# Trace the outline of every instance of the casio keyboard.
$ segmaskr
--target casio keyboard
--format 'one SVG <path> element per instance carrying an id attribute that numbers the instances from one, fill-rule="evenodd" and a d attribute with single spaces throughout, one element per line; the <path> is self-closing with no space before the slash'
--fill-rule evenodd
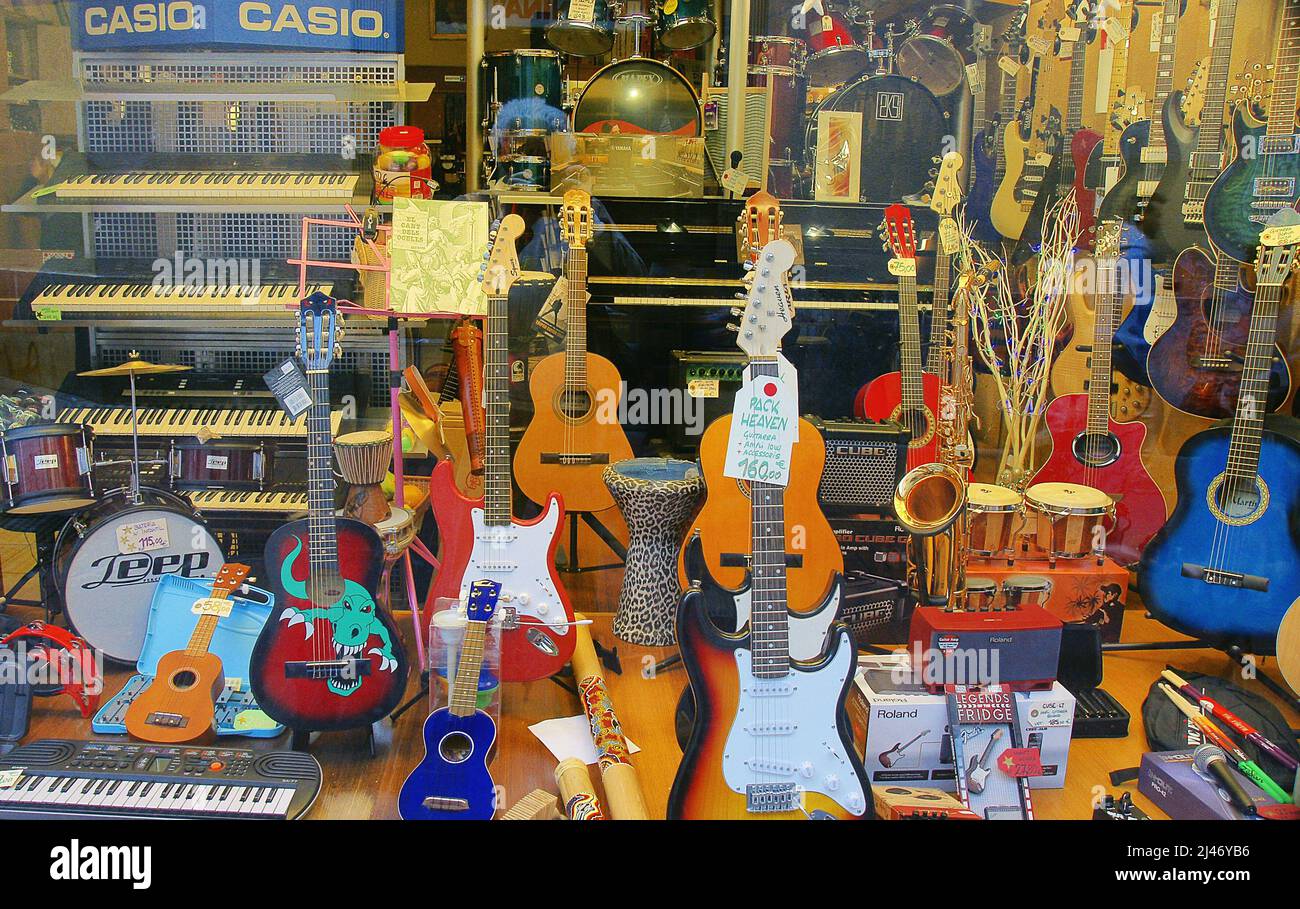
<path id="1" fill-rule="evenodd" d="M 351 201 L 356 195 L 360 178 L 357 174 L 316 172 L 202 171 L 138 171 L 134 172 L 83 174 L 65 180 L 53 186 L 53 195 L 60 200 L 156 200 L 170 202 L 180 200 L 219 200 L 257 198 L 308 200 L 313 199 Z"/>
<path id="2" fill-rule="evenodd" d="M 255 286 L 180 286 L 158 285 L 149 282 L 113 283 L 59 283 L 50 284 L 30 299 L 30 306 L 38 319 L 93 318 L 147 318 L 161 315 L 172 316 L 234 318 L 296 318 L 296 310 L 287 307 L 300 299 L 297 283 L 262 284 Z M 305 296 L 319 292 L 334 296 L 333 284 L 307 284 Z"/>
<path id="3" fill-rule="evenodd" d="M 306 414 L 292 420 L 282 410 L 266 408 L 162 408 L 140 407 L 138 411 L 138 434 L 142 439 L 197 437 L 236 439 L 307 439 Z M 57 422 L 85 425 L 93 429 L 96 439 L 130 437 L 132 433 L 132 413 L 130 407 L 89 405 L 61 409 Z M 342 424 L 343 412 L 335 409 L 331 415 L 331 433 L 337 435 Z"/>
<path id="4" fill-rule="evenodd" d="M 322 778 L 320 764 L 309 754 L 285 750 L 257 751 L 243 749 L 158 746 L 142 744 L 59 740 L 40 740 L 20 747 L 0 758 L 0 771 L 22 768 L 23 772 L 15 784 L 0 791 L 0 819 L 240 819 L 293 820 L 307 813 L 319 793 Z"/>

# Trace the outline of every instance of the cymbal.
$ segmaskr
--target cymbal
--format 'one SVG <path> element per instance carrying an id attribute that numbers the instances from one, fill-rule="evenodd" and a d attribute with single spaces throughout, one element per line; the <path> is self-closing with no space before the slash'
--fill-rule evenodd
<path id="1" fill-rule="evenodd" d="M 157 375 L 191 371 L 194 367 L 179 365 L 154 364 L 138 359 L 132 359 L 113 367 L 83 372 L 77 375 L 84 377 L 126 377 L 132 374 L 138 375 Z"/>

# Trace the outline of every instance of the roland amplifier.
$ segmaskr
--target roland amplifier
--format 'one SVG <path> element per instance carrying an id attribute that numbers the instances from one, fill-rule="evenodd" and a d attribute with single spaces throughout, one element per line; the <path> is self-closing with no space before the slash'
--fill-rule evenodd
<path id="1" fill-rule="evenodd" d="M 826 461 L 818 494 L 820 503 L 828 515 L 854 515 L 869 512 L 892 512 L 894 494 L 905 472 L 910 432 L 898 423 L 846 420 L 825 420 L 807 417 L 824 437 Z"/>

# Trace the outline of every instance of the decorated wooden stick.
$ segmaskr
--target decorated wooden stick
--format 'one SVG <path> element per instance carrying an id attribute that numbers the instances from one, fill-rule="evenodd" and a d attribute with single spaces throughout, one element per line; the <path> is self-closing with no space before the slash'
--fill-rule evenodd
<path id="1" fill-rule="evenodd" d="M 635 767 L 631 764 L 628 746 L 610 700 L 589 628 L 585 623 L 575 626 L 576 635 L 572 666 L 598 755 L 598 763 L 611 816 L 616 820 L 646 820 L 649 816 Z M 575 620 L 580 623 L 586 621 L 584 616 L 576 615 Z"/>
<path id="2" fill-rule="evenodd" d="M 606 819 L 602 806 L 594 791 L 594 787 L 586 764 L 578 758 L 567 758 L 556 767 L 555 776 L 567 817 L 571 820 L 602 820 Z"/>

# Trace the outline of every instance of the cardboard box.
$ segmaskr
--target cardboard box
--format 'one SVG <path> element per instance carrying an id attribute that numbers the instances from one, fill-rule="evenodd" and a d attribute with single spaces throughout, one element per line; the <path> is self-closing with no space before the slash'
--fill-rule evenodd
<path id="1" fill-rule="evenodd" d="M 931 694 L 911 681 L 910 662 L 906 653 L 862 657 L 848 703 L 848 711 L 856 744 L 872 786 L 892 783 L 957 791 L 946 699 L 943 694 Z M 1059 789 L 1065 786 L 1075 701 L 1074 696 L 1057 682 L 1051 690 L 1015 693 L 1019 723 L 1025 739 L 1021 747 L 1039 747 L 1045 775 L 1031 779 L 1031 789 Z"/>
<path id="2" fill-rule="evenodd" d="M 1059 560 L 1054 568 L 1046 559 L 1020 558 L 1010 567 L 1006 561 L 974 558 L 968 563 L 968 576 L 993 580 L 998 585 L 1000 601 L 1004 602 L 1008 579 L 1021 577 L 1043 579 L 1051 583 L 1046 602 L 1038 603 L 1065 622 L 1089 622 L 1100 625 L 1104 644 L 1120 641 L 1124 608 L 1129 582 L 1129 572 L 1109 558 L 1100 567 L 1094 559 L 1069 561 Z"/>
<path id="3" fill-rule="evenodd" d="M 1168 752 L 1148 752 L 1143 754 L 1139 770 L 1139 790 L 1174 820 L 1245 820 L 1245 816 L 1220 792 L 1216 783 L 1198 773 L 1193 766 L 1194 748 Z M 1261 809 L 1278 804 L 1251 781 L 1243 776 L 1237 776 L 1246 792 Z"/>

